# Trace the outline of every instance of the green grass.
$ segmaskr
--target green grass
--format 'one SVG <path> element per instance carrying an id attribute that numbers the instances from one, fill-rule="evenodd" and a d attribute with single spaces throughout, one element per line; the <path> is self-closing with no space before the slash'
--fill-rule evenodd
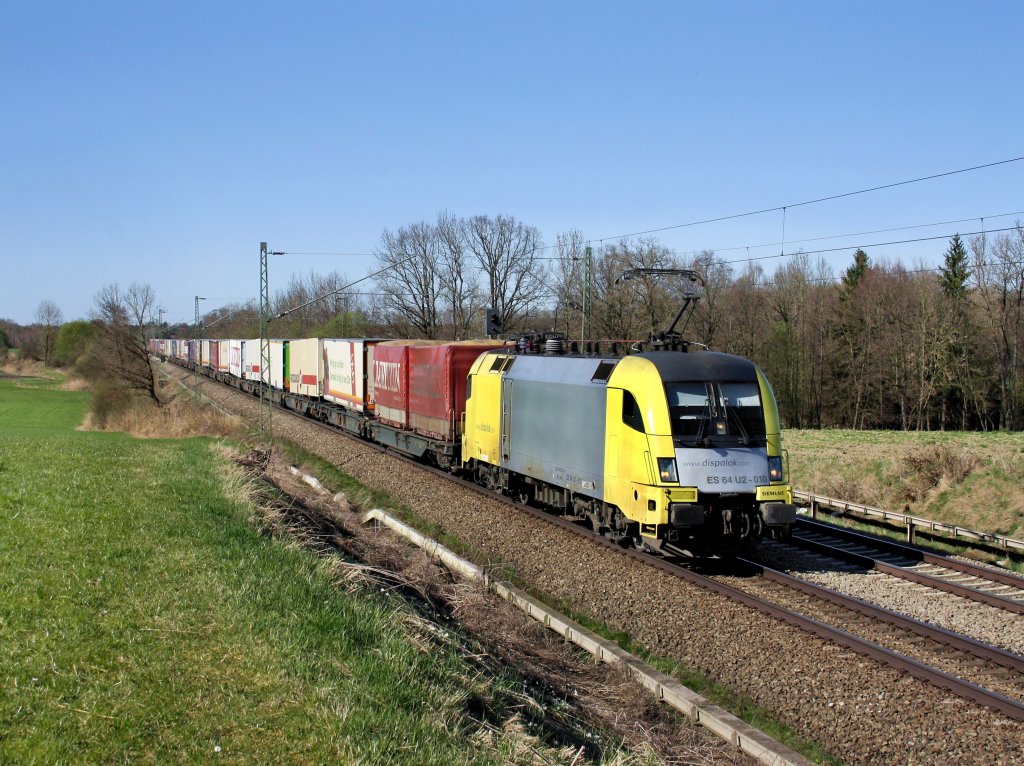
<path id="1" fill-rule="evenodd" d="M 401 629 L 392 598 L 355 598 L 339 590 L 323 563 L 300 549 L 260 535 L 246 523 L 248 510 L 226 496 L 210 440 L 137 440 L 124 435 L 73 431 L 85 414 L 89 395 L 0 381 L 0 764 L 224 761 L 232 763 L 504 763 L 502 752 L 474 749 L 465 738 L 464 701 L 470 681 L 453 650 L 418 645 Z"/>

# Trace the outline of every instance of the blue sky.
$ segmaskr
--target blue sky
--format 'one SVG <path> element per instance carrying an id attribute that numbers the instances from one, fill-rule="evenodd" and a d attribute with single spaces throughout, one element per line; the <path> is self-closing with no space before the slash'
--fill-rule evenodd
<path id="1" fill-rule="evenodd" d="M 507 213 L 539 228 L 548 244 L 572 227 L 595 239 L 787 204 L 1024 155 L 1023 53 L 1024 4 L 1017 2 L 714 3 L 402 2 L 64 2 L 9 0 L 0 6 L 0 238 L 0 317 L 29 324 L 41 299 L 54 300 L 69 320 L 89 315 L 95 293 L 110 282 L 152 284 L 169 321 L 191 321 L 194 295 L 209 297 L 204 309 L 257 296 L 260 240 L 281 251 L 371 253 L 383 230 L 433 218 L 444 209 L 460 216 Z M 786 241 L 984 216 L 990 230 L 1024 217 L 992 217 L 1024 210 L 1024 161 L 786 212 Z M 780 241 L 780 213 L 660 232 L 660 241 L 681 253 L 710 247 L 728 259 L 745 257 L 745 246 Z M 338 271 L 355 280 L 374 270 L 372 256 L 293 256 L 275 258 L 270 264 L 270 290 L 283 287 L 292 272 Z M 977 230 L 975 222 L 805 244 L 804 248 L 850 246 L 828 257 L 837 271 L 846 267 L 857 244 Z M 937 264 L 946 245 L 941 241 L 868 250 L 872 257 Z"/>

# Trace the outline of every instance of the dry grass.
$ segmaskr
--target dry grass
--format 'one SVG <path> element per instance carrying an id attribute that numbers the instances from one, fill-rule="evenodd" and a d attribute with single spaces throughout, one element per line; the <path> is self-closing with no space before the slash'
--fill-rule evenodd
<path id="1" fill-rule="evenodd" d="M 517 752 L 517 763 L 533 751 L 542 763 L 552 752 L 526 729 L 560 732 L 562 740 L 579 740 L 559 749 L 557 762 L 591 761 L 595 744 L 587 740 L 585 732 L 596 730 L 625 745 L 629 753 L 603 754 L 602 762 L 625 764 L 653 763 L 732 762 L 728 748 L 695 732 L 638 686 L 622 668 L 600 664 L 569 646 L 563 640 L 479 586 L 456 579 L 417 548 L 385 531 L 364 527 L 357 516 L 359 506 L 343 495 L 311 487 L 292 471 L 281 454 L 255 450 L 245 455 L 233 454 L 233 461 L 245 469 L 244 479 L 234 475 L 229 484 L 256 512 L 255 523 L 262 529 L 332 557 L 330 566 L 341 588 L 399 591 L 420 606 L 404 620 L 409 637 L 429 653 L 439 643 L 461 642 L 460 651 L 484 677 L 495 677 L 513 667 L 533 692 L 497 693 L 484 683 L 467 703 L 468 714 L 478 728 L 473 737 L 497 742 Z"/>
<path id="2" fill-rule="evenodd" d="M 55 386 L 58 390 L 75 391 L 86 391 L 92 388 L 91 384 L 77 373 L 73 368 L 69 369 L 47 367 L 42 362 L 34 360 L 22 360 L 15 357 L 10 357 L 0 364 L 0 377 L 13 377 L 34 378 L 54 382 L 61 381 Z"/>
<path id="3" fill-rule="evenodd" d="M 14 376 L 25 377 L 39 377 L 43 378 L 50 377 L 53 373 L 52 369 L 48 368 L 40 361 L 26 359 L 22 359 L 18 357 L 9 356 L 0 366 L 0 371 Z"/>
<path id="4" fill-rule="evenodd" d="M 184 397 L 176 397 L 166 404 L 159 406 L 149 398 L 141 395 L 133 395 L 126 406 L 106 414 L 101 424 L 93 413 L 88 414 L 81 427 L 82 430 L 93 430 L 121 432 L 140 438 L 185 438 L 197 436 L 234 437 L 243 432 L 243 421 L 236 416 L 225 415 L 211 407 L 189 401 Z"/>
<path id="5" fill-rule="evenodd" d="M 791 430 L 784 435 L 795 487 L 847 500 L 949 522 L 984 531 L 1020 537 L 1024 534 L 1024 441 L 1018 433 L 925 433 Z"/>
<path id="6" fill-rule="evenodd" d="M 90 382 L 73 370 L 74 369 L 64 371 L 66 376 L 64 381 L 58 388 L 69 391 L 87 391 L 93 388 Z"/>

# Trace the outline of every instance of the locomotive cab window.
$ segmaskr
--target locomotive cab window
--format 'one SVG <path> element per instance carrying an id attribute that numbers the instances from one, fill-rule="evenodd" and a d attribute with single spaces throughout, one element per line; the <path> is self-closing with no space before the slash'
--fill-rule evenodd
<path id="1" fill-rule="evenodd" d="M 720 446 L 740 444 L 745 446 L 765 442 L 764 418 L 758 382 L 726 382 L 696 381 L 665 384 L 673 437 L 687 446 Z"/>
<path id="2" fill-rule="evenodd" d="M 643 417 L 638 404 L 634 396 L 628 391 L 623 390 L 622 422 L 636 431 L 643 433 L 644 429 Z"/>

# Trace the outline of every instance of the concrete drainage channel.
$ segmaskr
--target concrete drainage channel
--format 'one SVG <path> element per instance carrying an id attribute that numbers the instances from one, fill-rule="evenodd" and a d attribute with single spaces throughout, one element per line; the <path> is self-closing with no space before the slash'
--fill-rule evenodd
<path id="1" fill-rule="evenodd" d="M 489 590 L 569 641 L 606 663 L 625 663 L 633 677 L 660 700 L 681 712 L 755 760 L 771 766 L 812 766 L 812 762 L 704 698 L 615 644 L 604 639 L 563 615 L 512 586 L 494 579 L 475 565 L 382 510 L 374 509 L 362 515 L 362 522 L 385 527 L 422 549 L 431 557 L 466 579 L 481 583 Z M 322 492 L 328 492 L 316 478 L 305 474 L 292 467 L 291 472 L 309 485 Z"/>

